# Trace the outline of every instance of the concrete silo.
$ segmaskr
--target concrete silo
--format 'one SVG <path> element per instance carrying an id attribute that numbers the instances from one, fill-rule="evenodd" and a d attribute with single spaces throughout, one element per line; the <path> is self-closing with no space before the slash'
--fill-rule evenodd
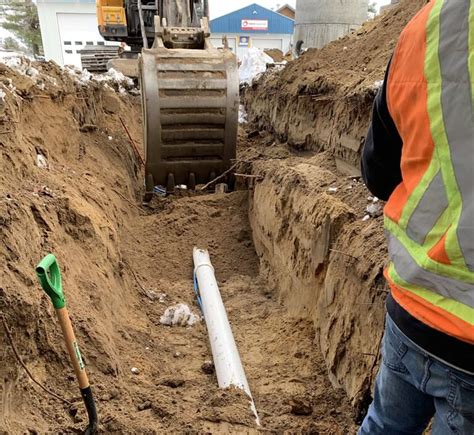
<path id="1" fill-rule="evenodd" d="M 320 48 L 332 41 L 344 36 L 352 30 L 357 28 L 368 19 L 368 0 L 297 0 L 296 5 L 296 25 L 294 42 L 297 46 L 299 41 L 303 41 L 303 48 Z"/>

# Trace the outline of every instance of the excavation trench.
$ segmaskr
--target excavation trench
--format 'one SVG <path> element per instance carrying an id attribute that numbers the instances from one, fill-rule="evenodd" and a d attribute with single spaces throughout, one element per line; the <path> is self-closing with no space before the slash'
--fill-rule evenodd
<path id="1" fill-rule="evenodd" d="M 210 250 L 220 287 L 264 430 L 349 434 L 356 427 L 350 400 L 362 391 L 374 359 L 358 356 L 363 365 L 356 370 L 357 361 L 350 363 L 351 347 L 360 325 L 349 315 L 334 318 L 343 291 L 367 272 L 367 286 L 376 278 L 368 263 L 355 268 L 330 250 L 347 248 L 342 241 L 351 239 L 353 212 L 325 195 L 323 183 L 306 186 L 298 172 L 301 161 L 285 147 L 266 147 L 263 140 L 250 141 L 242 134 L 239 149 L 242 172 L 261 174 L 264 178 L 253 188 L 226 194 L 187 194 L 155 199 L 149 208 L 139 207 L 143 176 L 121 122 L 120 115 L 137 144 L 141 136 L 139 98 L 129 95 L 120 96 L 98 83 L 81 83 L 52 64 L 41 64 L 35 79 L 0 65 L 0 78 L 7 89 L 0 127 L 0 242 L 0 309 L 20 357 L 36 380 L 79 407 L 76 415 L 70 416 L 68 407 L 38 388 L 20 365 L 2 325 L 0 329 L 1 355 L 0 373 L 1 383 L 0 429 L 7 433 L 78 432 L 87 422 L 53 308 L 38 286 L 33 268 L 46 252 L 55 252 L 62 267 L 68 305 L 97 400 L 102 432 L 132 433 L 195 432 L 234 433 L 257 431 L 247 400 L 239 391 L 219 391 L 214 374 L 209 372 L 210 351 L 204 321 L 190 327 L 166 327 L 159 320 L 168 306 L 186 302 L 196 314 L 200 312 L 192 288 L 192 249 L 196 245 Z M 322 190 L 314 199 L 311 193 L 314 188 Z M 287 156 L 286 164 L 273 158 Z M 341 381 L 345 374 L 352 389 Z M 377 327 L 380 316 L 370 324 Z"/>
<path id="2" fill-rule="evenodd" d="M 352 434 L 367 408 L 379 359 L 387 287 L 382 277 L 386 257 L 380 201 L 369 196 L 358 175 L 358 162 L 373 100 L 398 33 L 423 2 L 403 1 L 400 8 L 364 26 L 358 33 L 329 45 L 325 50 L 310 51 L 284 69 L 266 74 L 247 89 L 243 98 L 250 124 L 240 129 L 237 170 L 255 181 L 229 194 L 201 194 L 182 192 L 170 198 L 155 198 L 149 207 L 140 207 L 143 174 L 125 128 L 137 144 L 142 144 L 140 99 L 129 82 L 98 82 L 50 64 L 16 65 L 14 71 L 0 64 L 0 147 L 0 309 L 20 357 L 37 381 L 78 406 L 77 415 L 70 415 L 67 406 L 38 388 L 21 366 L 2 325 L 0 329 L 0 433 L 75 433 L 87 425 L 53 308 L 38 287 L 33 268 L 46 253 L 55 252 L 62 267 L 69 308 L 97 399 L 102 431 L 124 433 L 199 432 L 244 433 L 256 431 Z M 208 248 L 263 427 L 256 428 L 246 397 L 237 391 L 220 391 L 209 363 L 211 355 L 204 321 L 189 327 L 167 327 L 159 321 L 168 307 L 185 302 L 196 314 L 200 313 L 193 291 L 192 247 Z"/>

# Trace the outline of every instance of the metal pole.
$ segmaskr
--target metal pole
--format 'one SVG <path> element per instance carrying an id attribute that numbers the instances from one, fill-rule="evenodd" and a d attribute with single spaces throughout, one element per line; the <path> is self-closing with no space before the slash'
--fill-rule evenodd
<path id="1" fill-rule="evenodd" d="M 139 16 L 141 31 L 141 33 L 143 41 L 143 47 L 148 50 L 148 42 L 146 34 L 145 26 L 144 22 L 142 4 L 141 0 L 136 1 L 138 4 Z"/>

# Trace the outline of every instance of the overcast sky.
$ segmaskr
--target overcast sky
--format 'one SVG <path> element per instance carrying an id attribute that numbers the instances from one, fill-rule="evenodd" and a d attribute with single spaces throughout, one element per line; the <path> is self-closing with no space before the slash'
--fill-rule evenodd
<path id="1" fill-rule="evenodd" d="M 296 0 L 237 0 L 230 1 L 214 0 L 210 0 L 210 9 L 211 19 L 221 16 L 243 7 L 251 4 L 256 3 L 262 6 L 270 9 L 275 8 L 279 5 L 283 5 L 287 3 L 294 7 L 296 3 Z M 389 4 L 391 0 L 375 0 L 379 6 Z"/>

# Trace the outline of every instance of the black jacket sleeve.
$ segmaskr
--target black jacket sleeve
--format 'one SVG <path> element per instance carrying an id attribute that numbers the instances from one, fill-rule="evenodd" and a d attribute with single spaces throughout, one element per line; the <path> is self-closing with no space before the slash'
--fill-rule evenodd
<path id="1" fill-rule="evenodd" d="M 384 82 L 376 97 L 374 104 L 371 124 L 368 132 L 363 151 L 361 164 L 362 168 L 362 175 L 366 185 L 371 192 L 379 198 L 386 201 L 401 182 L 402 181 L 401 164 L 402 147 L 403 143 L 388 108 L 387 99 L 387 82 L 390 64 L 386 73 Z"/>

